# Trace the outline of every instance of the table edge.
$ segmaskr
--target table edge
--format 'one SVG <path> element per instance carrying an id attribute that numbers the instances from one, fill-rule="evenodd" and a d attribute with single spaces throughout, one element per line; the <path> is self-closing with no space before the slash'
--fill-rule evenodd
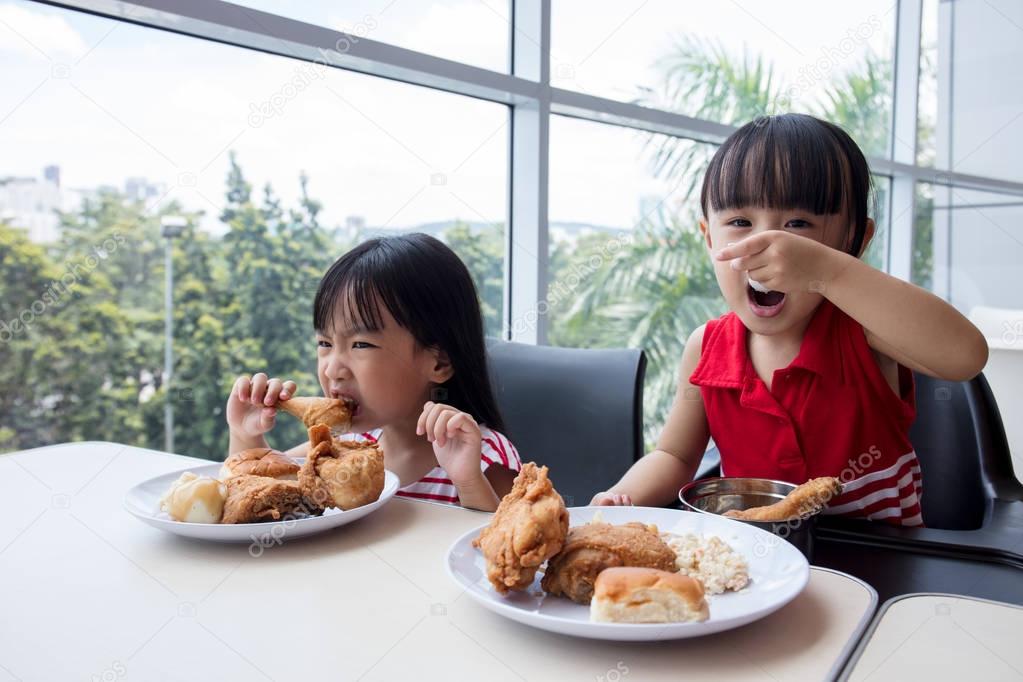
<path id="1" fill-rule="evenodd" d="M 0 453 L 0 458 L 7 456 L 37 455 L 70 447 L 91 446 L 99 445 L 115 447 L 125 449 L 131 449 L 168 457 L 174 457 L 192 461 L 200 461 L 214 464 L 223 462 L 220 460 L 212 460 L 179 453 L 175 453 L 112 441 L 92 440 L 72 441 L 40 446 L 39 447 Z"/>
<path id="2" fill-rule="evenodd" d="M 811 565 L 809 570 L 831 573 L 848 579 L 862 586 L 868 593 L 870 600 L 868 607 L 864 612 L 849 638 L 829 670 L 825 679 L 836 681 L 845 668 L 849 660 L 857 650 L 866 632 L 873 621 L 879 600 L 878 594 L 875 588 L 860 578 L 844 572 L 830 568 Z"/>
<path id="3" fill-rule="evenodd" d="M 906 599 L 918 597 L 944 597 L 967 600 L 1010 607 L 1023 610 L 1023 606 L 1006 602 L 1001 602 L 994 600 L 958 594 L 941 592 L 913 592 L 895 596 L 885 601 L 877 611 L 866 631 L 861 634 L 860 639 L 855 649 L 847 660 L 839 678 L 837 682 L 846 682 L 862 656 L 871 638 L 888 610 L 897 603 Z"/>

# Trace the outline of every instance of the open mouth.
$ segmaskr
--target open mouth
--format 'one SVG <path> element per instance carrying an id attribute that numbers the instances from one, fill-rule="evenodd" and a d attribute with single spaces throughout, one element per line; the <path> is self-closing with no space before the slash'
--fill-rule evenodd
<path id="1" fill-rule="evenodd" d="M 771 317 L 779 313 L 783 307 L 786 296 L 783 292 L 771 290 L 764 292 L 754 289 L 751 285 L 747 283 L 747 294 L 751 309 L 754 314 L 763 317 Z"/>

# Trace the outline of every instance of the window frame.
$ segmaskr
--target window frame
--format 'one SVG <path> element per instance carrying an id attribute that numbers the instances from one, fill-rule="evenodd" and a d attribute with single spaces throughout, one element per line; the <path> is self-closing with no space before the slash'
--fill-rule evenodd
<path id="1" fill-rule="evenodd" d="M 555 87 L 550 82 L 551 0 L 509 0 L 509 73 L 501 73 L 223 1 L 181 2 L 177 0 L 34 0 L 41 3 L 162 30 L 504 104 L 510 108 L 508 194 L 505 254 L 504 337 L 512 341 L 545 344 L 548 320 L 537 309 L 546 296 L 549 277 L 548 181 L 550 116 L 558 115 L 719 144 L 737 127 Z M 891 177 L 887 271 L 910 281 L 917 182 L 930 183 L 938 189 L 958 187 L 1023 197 L 1023 183 L 917 165 L 917 120 L 922 0 L 897 0 L 893 80 L 893 115 L 889 157 L 868 157 L 872 172 Z M 948 297 L 948 272 L 937 264 L 946 262 L 949 225 L 935 226 L 934 290 L 939 296 Z"/>

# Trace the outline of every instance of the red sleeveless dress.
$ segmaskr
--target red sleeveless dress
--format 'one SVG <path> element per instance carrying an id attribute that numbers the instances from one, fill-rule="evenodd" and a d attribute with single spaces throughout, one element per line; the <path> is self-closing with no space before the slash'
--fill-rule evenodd
<path id="1" fill-rule="evenodd" d="M 802 341 L 799 353 L 789 366 L 775 371 L 770 391 L 755 372 L 747 350 L 747 330 L 734 311 L 706 324 L 700 360 L 689 381 L 700 388 L 711 434 L 721 454 L 722 476 L 771 478 L 798 484 L 815 477 L 836 476 L 843 482 L 843 493 L 832 500 L 826 512 L 908 526 L 922 526 L 920 501 L 922 490 L 919 464 L 907 432 L 916 415 L 913 377 L 909 369 L 899 365 L 900 396 L 894 393 L 882 374 L 867 343 L 862 326 L 826 299 L 816 310 Z"/>

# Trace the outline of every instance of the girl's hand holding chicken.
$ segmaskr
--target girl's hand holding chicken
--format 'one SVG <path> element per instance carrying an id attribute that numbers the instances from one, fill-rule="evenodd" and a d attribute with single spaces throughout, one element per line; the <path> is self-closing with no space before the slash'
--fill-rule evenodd
<path id="1" fill-rule="evenodd" d="M 274 428 L 278 401 L 290 399 L 294 394 L 297 386 L 294 381 L 268 377 L 265 373 L 257 373 L 251 377 L 244 375 L 237 378 L 228 399 L 226 409 L 226 418 L 230 432 L 230 453 L 256 447 L 267 447 L 264 434 Z"/>

